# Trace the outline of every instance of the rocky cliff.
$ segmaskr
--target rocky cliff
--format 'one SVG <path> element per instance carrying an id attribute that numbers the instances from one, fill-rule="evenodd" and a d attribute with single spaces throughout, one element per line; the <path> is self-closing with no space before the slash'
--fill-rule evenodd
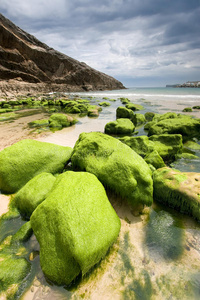
<path id="1" fill-rule="evenodd" d="M 112 77 L 111 77 L 90 67 L 84 63 L 78 61 L 51 48 L 38 40 L 33 36 L 27 33 L 15 25 L 9 20 L 0 14 L 0 92 L 5 94 L 8 92 L 14 93 L 33 92 L 44 92 L 59 91 L 66 92 L 70 91 L 105 90 L 120 89 L 124 88 L 123 84 Z"/>

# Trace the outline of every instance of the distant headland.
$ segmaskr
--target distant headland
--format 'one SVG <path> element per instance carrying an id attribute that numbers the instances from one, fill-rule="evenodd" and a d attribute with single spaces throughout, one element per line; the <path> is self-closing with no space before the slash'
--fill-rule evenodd
<path id="1" fill-rule="evenodd" d="M 188 81 L 188 82 L 181 84 L 166 85 L 166 87 L 182 88 L 200 88 L 200 81 Z"/>

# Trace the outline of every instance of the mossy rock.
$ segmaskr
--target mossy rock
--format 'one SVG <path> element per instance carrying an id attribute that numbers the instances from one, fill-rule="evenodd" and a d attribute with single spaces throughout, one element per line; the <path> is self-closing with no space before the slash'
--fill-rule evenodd
<path id="1" fill-rule="evenodd" d="M 191 108 L 196 109 L 200 109 L 200 106 L 194 106 Z"/>
<path id="2" fill-rule="evenodd" d="M 7 112 L 11 112 L 14 110 L 11 108 L 4 108 L 0 109 L 0 114 L 7 113 Z"/>
<path id="3" fill-rule="evenodd" d="M 138 104 L 128 103 L 128 105 L 127 103 L 125 107 L 128 109 L 131 109 L 133 111 L 137 111 L 142 110 L 145 108 L 143 106 Z"/>
<path id="4" fill-rule="evenodd" d="M 26 242 L 31 237 L 33 232 L 30 221 L 28 222 L 27 222 L 23 225 L 21 227 L 12 237 L 11 243 L 13 244 L 14 243 L 19 243 Z"/>
<path id="5" fill-rule="evenodd" d="M 137 114 L 134 114 L 134 121 L 133 121 L 135 126 L 138 126 L 142 124 L 146 123 L 146 119 L 144 115 L 139 113 L 135 113 Z"/>
<path id="6" fill-rule="evenodd" d="M 154 144 L 152 141 L 151 142 L 147 136 L 137 136 L 135 137 L 126 137 L 120 138 L 120 141 L 127 145 L 137 153 L 141 156 L 144 157 L 149 153 L 153 151 L 154 151 Z"/>
<path id="7" fill-rule="evenodd" d="M 181 158 L 188 160 L 195 159 L 199 159 L 199 157 L 191 153 L 187 153 L 183 152 L 182 154 L 178 154 L 176 157 L 176 159 L 183 159 Z"/>
<path id="8" fill-rule="evenodd" d="M 105 133 L 109 134 L 120 135 L 131 135 L 133 132 L 135 128 L 134 124 L 128 119 L 120 118 L 122 119 L 118 119 L 115 121 L 110 122 L 105 125 Z"/>
<path id="9" fill-rule="evenodd" d="M 2 299 L 15 299 L 15 295 L 16 295 L 21 284 L 26 281 L 26 278 L 30 272 L 31 268 L 31 266 L 29 262 L 24 258 L 17 258 L 9 255 L 2 260 L 0 258 L 0 271 L 1 269 L 0 276 L 0 296 L 4 297 L 6 297 Z"/>
<path id="10" fill-rule="evenodd" d="M 154 198 L 158 201 L 164 204 L 174 208 L 182 213 L 190 215 L 199 221 L 200 219 L 200 198 L 199 194 L 200 186 L 200 173 L 188 172 L 180 172 L 180 171 L 165 167 L 157 170 L 153 173 L 154 191 Z"/>
<path id="11" fill-rule="evenodd" d="M 34 232 L 40 245 L 40 261 L 43 272 L 53 283 L 69 285 L 73 279 L 77 277 L 79 273 L 85 274 L 106 255 L 109 248 L 116 240 L 120 229 L 120 221 L 114 210 L 109 202 L 105 191 L 102 185 L 94 175 L 86 172 L 76 172 L 68 171 L 58 176 L 51 192 L 48 196 L 45 201 L 41 203 L 33 213 L 31 217 L 31 224 Z"/>
<path id="12" fill-rule="evenodd" d="M 127 104 L 131 101 L 127 98 L 121 97 L 120 100 L 122 104 Z"/>
<path id="13" fill-rule="evenodd" d="M 148 122 L 153 120 L 153 119 L 155 115 L 155 113 L 153 112 L 146 112 L 145 115 L 145 117 Z"/>
<path id="14" fill-rule="evenodd" d="M 17 193 L 14 199 L 16 207 L 17 207 L 20 212 L 24 217 L 29 218 L 33 212 L 40 203 L 45 200 L 47 193 L 51 190 L 56 178 L 50 173 L 43 172 L 36 176 L 32 179 L 26 183 L 26 185 L 21 188 Z"/>
<path id="15" fill-rule="evenodd" d="M 52 114 L 49 119 L 49 127 L 52 128 L 59 128 L 68 127 L 74 124 L 75 124 L 76 120 L 74 118 L 67 115 L 66 115 L 59 113 L 54 113 L 56 114 Z"/>
<path id="16" fill-rule="evenodd" d="M 44 119 L 40 120 L 36 120 L 28 123 L 28 125 L 32 128 L 33 128 L 48 127 L 49 125 L 49 120 L 47 119 Z"/>
<path id="17" fill-rule="evenodd" d="M 35 176 L 43 172 L 53 173 L 51 174 L 61 173 L 69 160 L 71 156 L 72 150 L 70 147 L 65 147 L 56 145 L 49 143 L 26 139 L 12 145 L 12 146 L 6 148 L 0 152 L 0 190 L 4 191 L 4 192 L 9 194 L 17 192 L 20 189 L 31 179 Z"/>
<path id="18" fill-rule="evenodd" d="M 96 109 L 89 109 L 87 114 L 89 118 L 90 117 L 98 117 L 99 115 L 99 111 Z"/>
<path id="19" fill-rule="evenodd" d="M 105 102 L 100 102 L 99 105 L 105 107 L 112 105 L 108 102 L 103 101 Z"/>
<path id="20" fill-rule="evenodd" d="M 194 150 L 200 150 L 200 144 L 197 143 L 193 141 L 186 141 L 188 142 L 184 143 L 184 147 Z"/>
<path id="21" fill-rule="evenodd" d="M 175 159 L 176 155 L 182 153 L 183 150 L 182 137 L 180 134 L 162 134 L 160 135 L 154 135 L 149 137 L 149 141 L 152 141 L 154 144 L 154 148 L 165 161 L 167 160 L 171 160 L 172 161 Z"/>
<path id="22" fill-rule="evenodd" d="M 76 170 L 83 170 L 95 174 L 105 187 L 107 187 L 123 198 L 127 199 L 128 201 L 133 207 L 141 204 L 150 206 L 152 203 L 152 183 L 151 172 L 146 162 L 134 151 L 129 147 L 113 137 L 97 132 L 93 132 L 89 133 L 81 133 L 77 142 L 76 142 L 71 160 L 73 169 Z"/>
<path id="23" fill-rule="evenodd" d="M 187 107 L 183 109 L 183 112 L 192 112 L 192 108 L 191 107 Z"/>
<path id="24" fill-rule="evenodd" d="M 173 134 L 181 134 L 183 138 L 183 141 L 191 140 L 194 137 L 199 139 L 200 137 L 200 119 L 193 119 L 186 116 L 184 117 L 183 117 L 167 119 L 160 121 L 152 125 L 149 129 L 148 136 L 155 135 L 166 134 L 164 133 Z"/>
<path id="25" fill-rule="evenodd" d="M 165 167 L 165 164 L 162 158 L 156 150 L 155 150 L 151 152 L 144 157 L 144 160 L 149 164 L 153 165 L 156 169 L 160 168 Z"/>
<path id="26" fill-rule="evenodd" d="M 134 112 L 131 110 L 121 106 L 119 106 L 116 111 L 116 117 L 117 119 L 121 118 L 125 118 L 129 119 L 134 123 L 135 121 Z"/>
<path id="27" fill-rule="evenodd" d="M 13 112 L 9 112 L 11 113 L 2 113 L 0 116 L 0 122 L 3 121 L 13 120 L 19 117 L 19 115 Z"/>

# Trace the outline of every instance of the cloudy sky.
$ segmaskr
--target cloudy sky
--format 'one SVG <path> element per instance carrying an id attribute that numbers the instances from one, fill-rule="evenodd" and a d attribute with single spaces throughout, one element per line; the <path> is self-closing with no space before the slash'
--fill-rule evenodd
<path id="1" fill-rule="evenodd" d="M 32 34 L 45 43 L 59 51 L 68 55 L 118 79 L 127 87 L 136 86 L 165 86 L 166 84 L 181 83 L 194 80 L 200 80 L 200 0 L 81 0 L 0 0 L 0 12 L 24 30 Z"/>

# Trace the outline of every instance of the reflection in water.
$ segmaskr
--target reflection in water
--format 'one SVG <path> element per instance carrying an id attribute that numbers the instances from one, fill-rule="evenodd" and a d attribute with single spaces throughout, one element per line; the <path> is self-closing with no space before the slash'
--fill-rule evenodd
<path id="1" fill-rule="evenodd" d="M 149 222 L 147 226 L 146 233 L 146 242 L 149 249 L 150 254 L 154 251 L 158 252 L 166 259 L 175 259 L 179 258 L 182 254 L 184 249 L 184 232 L 182 228 L 179 228 L 181 224 L 177 228 L 178 222 L 167 212 L 162 210 L 158 212 L 152 210 Z"/>

